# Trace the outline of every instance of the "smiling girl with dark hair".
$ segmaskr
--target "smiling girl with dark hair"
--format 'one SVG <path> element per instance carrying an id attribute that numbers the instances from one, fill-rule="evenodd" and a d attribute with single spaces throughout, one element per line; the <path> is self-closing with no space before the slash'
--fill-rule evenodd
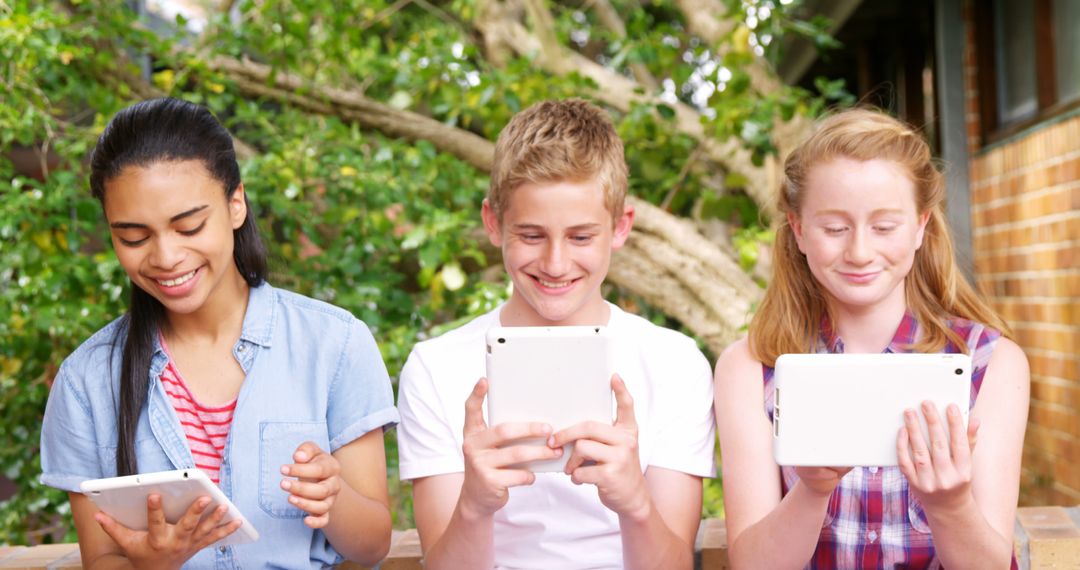
<path id="1" fill-rule="evenodd" d="M 249 207 L 229 133 L 207 109 L 175 98 L 145 101 L 118 112 L 101 135 L 91 161 L 90 189 L 103 206 L 117 258 L 132 282 L 129 312 L 93 335 L 63 362 L 49 397 L 42 433 L 42 482 L 69 492 L 85 568 L 141 567 L 168 568 L 252 567 L 322 568 L 347 558 L 374 565 L 389 549 L 390 525 L 382 432 L 397 421 L 389 379 L 373 337 L 365 325 L 344 310 L 266 284 L 266 254 Z M 148 498 L 148 531 L 130 530 L 100 511 L 77 490 L 84 479 L 198 467 L 209 475 L 262 536 L 256 544 L 205 548 L 239 528 L 238 520 L 222 526 L 222 508 L 206 514 L 207 498 L 196 500 L 176 524 L 165 522 L 160 495 Z"/>

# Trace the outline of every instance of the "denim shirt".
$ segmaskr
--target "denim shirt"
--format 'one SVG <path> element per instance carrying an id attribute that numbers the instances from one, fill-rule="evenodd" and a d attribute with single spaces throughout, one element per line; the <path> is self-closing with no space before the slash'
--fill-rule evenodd
<path id="1" fill-rule="evenodd" d="M 343 561 L 321 530 L 314 530 L 303 524 L 304 513 L 287 502 L 288 494 L 280 488 L 280 466 L 291 462 L 294 449 L 308 439 L 331 453 L 376 428 L 390 428 L 398 422 L 390 381 L 376 344 L 368 328 L 348 312 L 325 303 L 265 285 L 252 287 L 240 337 L 232 352 L 246 375 L 239 394 L 220 470 L 220 487 L 261 535 L 257 543 L 202 550 L 189 560 L 184 568 L 323 568 Z M 51 391 L 43 422 L 41 443 L 42 483 L 76 493 L 83 480 L 116 476 L 118 386 L 123 338 L 115 339 L 124 324 L 119 318 L 93 335 L 63 362 Z M 183 430 L 158 377 L 169 360 L 156 339 L 147 385 L 148 395 L 136 427 L 135 448 L 140 473 L 195 467 Z"/>

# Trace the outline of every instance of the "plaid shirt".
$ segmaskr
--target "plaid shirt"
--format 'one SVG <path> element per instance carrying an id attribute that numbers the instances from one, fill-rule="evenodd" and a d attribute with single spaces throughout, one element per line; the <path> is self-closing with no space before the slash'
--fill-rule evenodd
<path id="1" fill-rule="evenodd" d="M 831 497 L 817 547 L 806 568 L 927 569 L 942 567 L 936 556 L 929 526 L 921 504 L 909 490 L 907 481 L 898 467 L 856 467 L 843 478 Z M 981 324 L 961 319 L 952 319 L 947 325 L 965 339 L 973 364 L 970 406 L 974 406 L 995 343 L 1001 333 Z M 911 313 L 906 313 L 885 353 L 912 352 L 911 347 L 919 336 L 919 324 Z M 822 327 L 817 353 L 844 353 L 844 345 L 825 320 Z M 774 408 L 773 368 L 763 365 L 765 410 L 771 422 Z M 781 467 L 784 495 L 799 480 L 793 467 Z M 944 353 L 962 352 L 950 342 L 944 349 Z"/>

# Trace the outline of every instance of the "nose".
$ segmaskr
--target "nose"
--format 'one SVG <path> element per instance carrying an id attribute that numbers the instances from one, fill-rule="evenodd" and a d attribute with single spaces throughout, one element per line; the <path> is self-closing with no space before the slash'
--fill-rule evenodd
<path id="1" fill-rule="evenodd" d="M 147 259 L 151 266 L 155 268 L 167 270 L 175 268 L 184 260 L 185 252 L 182 246 L 174 239 L 168 235 L 160 235 L 151 241 L 151 252 Z"/>
<path id="2" fill-rule="evenodd" d="M 552 277 L 559 277 L 567 273 L 569 269 L 569 258 L 565 243 L 561 240 L 554 239 L 548 241 L 542 256 L 541 270 L 548 275 Z"/>
<path id="3" fill-rule="evenodd" d="M 868 264 L 874 259 L 873 251 L 866 231 L 860 228 L 856 228 L 851 232 L 849 241 L 845 250 L 845 261 L 852 265 L 859 266 Z"/>

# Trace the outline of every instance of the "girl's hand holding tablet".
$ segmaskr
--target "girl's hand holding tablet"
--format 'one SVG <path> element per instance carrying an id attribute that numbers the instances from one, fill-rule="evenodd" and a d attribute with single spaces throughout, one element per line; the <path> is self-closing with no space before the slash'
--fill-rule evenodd
<path id="1" fill-rule="evenodd" d="M 596 485 L 601 502 L 608 508 L 621 515 L 634 516 L 646 509 L 650 499 L 641 467 L 638 452 L 638 428 L 635 417 L 633 400 L 621 378 L 616 373 L 610 381 L 617 405 L 617 414 L 614 426 L 594 421 L 576 424 L 553 435 L 549 441 L 549 447 L 560 449 L 568 443 L 575 443 L 574 451 L 567 463 L 565 471 L 576 485 L 586 483 Z"/>
<path id="2" fill-rule="evenodd" d="M 905 427 L 901 428 L 897 440 L 898 466 L 907 479 L 910 488 L 929 513 L 945 512 L 963 506 L 964 502 L 974 498 L 971 491 L 972 473 L 971 455 L 974 450 L 979 421 L 973 416 L 965 429 L 960 411 L 955 404 L 950 404 L 945 412 L 949 430 L 947 435 L 936 406 L 931 402 L 922 402 L 921 412 L 926 418 L 930 441 L 927 443 L 919 426 L 918 411 L 909 409 L 904 414 Z"/>
<path id="3" fill-rule="evenodd" d="M 207 496 L 201 497 L 192 503 L 183 517 L 174 524 L 167 523 L 160 494 L 152 494 L 147 497 L 147 508 L 148 530 L 131 530 L 103 512 L 94 513 L 94 518 L 101 527 L 118 545 L 135 568 L 179 568 L 198 551 L 233 533 L 240 528 L 242 521 L 238 519 L 221 525 L 222 520 L 229 509 L 226 505 L 220 505 L 209 514 L 204 513 L 212 499 Z"/>
<path id="4" fill-rule="evenodd" d="M 330 521 L 330 512 L 337 496 L 342 488 L 342 481 L 340 477 L 341 468 L 337 459 L 314 443 L 307 441 L 298 446 L 293 455 L 294 463 L 281 466 L 281 474 L 297 479 L 282 479 L 281 488 L 290 493 L 289 503 L 309 514 L 303 519 L 306 525 L 314 529 L 324 528 Z"/>
<path id="5" fill-rule="evenodd" d="M 811 467 L 802 466 L 794 468 L 799 477 L 799 482 L 815 494 L 820 495 L 831 495 L 842 479 L 848 472 L 852 470 L 852 467 Z"/>

